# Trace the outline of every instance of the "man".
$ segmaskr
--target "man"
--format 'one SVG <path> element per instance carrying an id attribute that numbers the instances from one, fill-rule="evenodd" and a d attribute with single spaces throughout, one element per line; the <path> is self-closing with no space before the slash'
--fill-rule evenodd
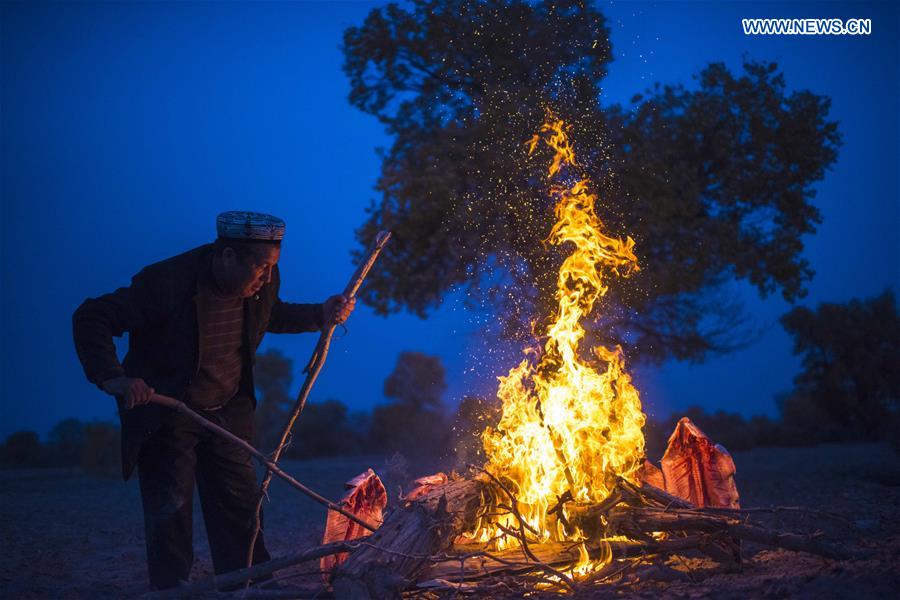
<path id="1" fill-rule="evenodd" d="M 117 398 L 122 426 L 122 465 L 126 481 L 137 465 L 144 514 L 148 565 L 151 589 L 174 587 L 188 579 L 193 560 L 192 533 L 193 486 L 196 480 L 216 574 L 244 567 L 253 527 L 257 488 L 254 466 L 248 453 L 232 442 L 218 437 L 174 411 L 149 402 L 155 392 L 185 401 L 190 407 L 249 442 L 252 438 L 255 398 L 252 369 L 257 348 L 266 332 L 291 333 L 318 331 L 327 323 L 346 321 L 356 300 L 333 295 L 324 304 L 297 304 L 280 301 L 278 263 L 285 222 L 271 215 L 233 211 L 218 215 L 216 241 L 146 267 L 133 277 L 131 285 L 86 301 L 72 315 L 76 351 L 89 381 Z M 129 351 L 120 365 L 112 338 L 129 332 Z M 269 560 L 262 537 L 255 544 L 254 563 Z"/>

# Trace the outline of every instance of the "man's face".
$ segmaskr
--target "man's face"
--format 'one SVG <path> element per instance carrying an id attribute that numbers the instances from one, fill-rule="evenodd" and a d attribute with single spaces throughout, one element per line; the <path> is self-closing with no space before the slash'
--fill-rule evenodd
<path id="1" fill-rule="evenodd" d="M 240 259 L 231 248 L 226 248 L 222 254 L 226 284 L 230 293 L 244 297 L 250 297 L 256 294 L 262 286 L 272 281 L 272 272 L 280 257 L 280 247 L 270 244 L 256 244 L 251 249 L 251 253 Z"/>

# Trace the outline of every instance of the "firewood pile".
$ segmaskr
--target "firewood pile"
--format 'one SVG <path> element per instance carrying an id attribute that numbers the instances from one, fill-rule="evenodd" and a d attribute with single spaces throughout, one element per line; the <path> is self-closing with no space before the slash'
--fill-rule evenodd
<path id="1" fill-rule="evenodd" d="M 769 512 L 799 512 L 826 518 L 833 515 L 794 507 L 740 508 L 734 477 L 734 465 L 725 449 L 714 444 L 690 421 L 682 418 L 671 438 L 660 469 L 647 462 L 634 483 L 620 477 L 612 493 L 601 503 L 585 504 L 563 497 L 549 510 L 568 530 L 577 527 L 585 536 L 581 542 L 545 541 L 519 512 L 519 501 L 510 483 L 482 468 L 471 466 L 462 474 L 441 474 L 420 478 L 394 509 L 385 511 L 388 496 L 378 476 L 371 469 L 348 482 L 348 491 L 341 502 L 343 508 L 380 525 L 373 534 L 335 511 L 329 511 L 322 545 L 293 555 L 202 581 L 165 595 L 169 597 L 196 596 L 238 586 L 300 564 L 318 561 L 323 580 L 319 588 L 286 588 L 266 591 L 264 580 L 234 594 L 258 598 L 318 597 L 359 598 L 439 597 L 462 594 L 474 597 L 507 596 L 536 591 L 564 594 L 621 584 L 631 572 L 648 565 L 664 565 L 670 558 L 705 556 L 729 571 L 739 571 L 745 561 L 744 543 L 813 554 L 838 560 L 851 558 L 846 550 L 829 544 L 821 536 L 773 529 L 762 524 L 757 516 Z M 481 525 L 506 514 L 514 525 L 501 528 L 500 535 L 513 543 L 499 550 L 497 540 L 477 542 L 470 535 Z"/>

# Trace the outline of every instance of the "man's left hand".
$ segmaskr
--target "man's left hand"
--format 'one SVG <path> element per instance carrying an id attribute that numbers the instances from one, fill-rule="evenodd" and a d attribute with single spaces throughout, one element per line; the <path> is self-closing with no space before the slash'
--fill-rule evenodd
<path id="1" fill-rule="evenodd" d="M 324 304 L 324 313 L 326 317 L 326 325 L 331 324 L 342 324 L 347 320 L 354 308 L 356 300 L 355 297 L 348 298 L 343 295 L 334 295 L 326 300 Z"/>

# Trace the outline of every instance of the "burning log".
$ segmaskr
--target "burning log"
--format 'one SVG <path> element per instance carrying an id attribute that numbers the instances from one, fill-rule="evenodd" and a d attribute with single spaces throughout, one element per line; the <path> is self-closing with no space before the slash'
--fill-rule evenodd
<path id="1" fill-rule="evenodd" d="M 483 508 L 482 498 L 486 482 L 483 478 L 456 478 L 436 487 L 417 500 L 390 512 L 379 529 L 373 534 L 336 569 L 332 578 L 332 585 L 336 597 L 356 599 L 378 599 L 398 597 L 434 559 L 435 555 L 446 552 L 452 545 L 457 536 L 473 526 Z"/>
<path id="2" fill-rule="evenodd" d="M 483 543 L 454 547 L 458 555 L 436 563 L 423 572 L 421 585 L 430 580 L 440 580 L 453 582 L 478 580 L 499 575 L 516 575 L 536 570 L 536 565 L 524 558 L 519 547 L 490 553 Z M 656 554 L 680 553 L 696 549 L 707 541 L 708 536 L 694 536 L 642 542 L 625 541 L 593 542 L 586 544 L 590 559 L 599 559 L 611 552 L 616 558 L 631 558 Z M 551 566 L 561 568 L 577 563 L 580 558 L 578 544 L 567 542 L 550 542 L 530 545 L 530 549 L 540 561 Z"/>
<path id="3" fill-rule="evenodd" d="M 421 498 L 431 491 L 437 486 L 446 484 L 449 480 L 445 473 L 441 472 L 433 475 L 421 477 L 414 480 L 415 487 L 409 492 L 405 496 L 401 496 L 401 500 L 406 501 L 412 501 Z"/>

